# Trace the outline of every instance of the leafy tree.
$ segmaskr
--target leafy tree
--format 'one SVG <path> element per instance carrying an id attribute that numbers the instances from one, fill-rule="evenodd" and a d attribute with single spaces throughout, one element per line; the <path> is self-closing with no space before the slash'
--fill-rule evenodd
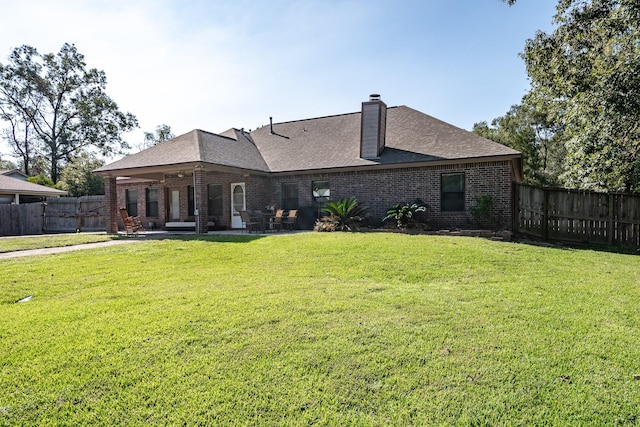
<path id="1" fill-rule="evenodd" d="M 97 148 L 104 155 L 117 154 L 130 147 L 121 137 L 122 133 L 137 128 L 137 120 L 132 114 L 121 112 L 115 102 L 105 93 L 106 81 L 105 73 L 94 68 L 88 70 L 83 57 L 72 44 L 64 44 L 59 52 L 41 55 L 35 48 L 25 45 L 13 50 L 6 65 L 0 64 L 0 100 L 3 120 L 13 119 L 21 130 L 32 129 L 36 138 L 26 137 L 15 138 L 14 143 L 24 149 L 27 142 L 36 144 L 34 151 L 48 159 L 50 176 L 54 183 L 58 181 L 60 171 L 67 160 L 71 159 L 80 152 L 90 146 Z M 30 168 L 30 158 L 23 158 L 25 170 Z"/>
<path id="2" fill-rule="evenodd" d="M 28 116 L 23 111 L 14 111 L 6 105 L 0 100 L 0 119 L 9 123 L 9 127 L 3 130 L 4 136 L 12 150 L 12 154 L 16 157 L 20 159 L 23 172 L 29 176 L 32 172 L 30 168 L 32 160 L 35 156 L 35 151 L 36 143 L 34 140 L 34 132 L 32 132 L 32 123 Z"/>
<path id="3" fill-rule="evenodd" d="M 2 160 L 1 156 L 0 159 L 0 170 L 11 170 L 16 169 L 16 165 L 12 162 L 7 160 Z"/>
<path id="4" fill-rule="evenodd" d="M 75 197 L 104 194 L 104 181 L 102 177 L 92 173 L 92 171 L 104 165 L 104 161 L 86 152 L 82 152 L 67 164 L 61 174 L 60 180 L 58 183 L 58 187 L 68 192 L 70 196 Z"/>
<path id="5" fill-rule="evenodd" d="M 176 136 L 171 132 L 171 126 L 164 124 L 156 126 L 155 132 L 144 132 L 144 142 L 137 147 L 141 150 L 154 146 L 160 143 L 171 139 Z"/>
<path id="6" fill-rule="evenodd" d="M 523 172 L 526 183 L 541 185 L 555 185 L 562 170 L 564 147 L 561 139 L 562 133 L 562 128 L 555 124 L 552 119 L 541 109 L 527 104 L 528 99 L 525 97 L 522 104 L 513 106 L 506 114 L 493 120 L 490 127 L 486 122 L 482 122 L 474 124 L 473 132 L 487 138 L 513 148 L 521 152 L 523 156 Z"/>
<path id="7" fill-rule="evenodd" d="M 31 176 L 40 175 L 44 175 L 48 176 L 49 165 L 50 163 L 48 159 L 43 156 L 38 155 L 34 155 L 30 160 L 30 165 L 28 169 Z M 19 159 L 17 164 L 18 168 L 24 172 L 26 167 L 24 163 L 23 159 Z"/>
<path id="8" fill-rule="evenodd" d="M 53 188 L 57 188 L 56 183 L 55 183 L 47 176 L 43 174 L 37 174 L 39 175 L 32 176 L 28 178 L 27 179 L 28 182 Z"/>
<path id="9" fill-rule="evenodd" d="M 563 136 L 567 150 L 566 171 L 562 178 L 567 186 L 574 187 L 611 190 L 640 191 L 640 3 L 636 0 L 559 0 L 554 21 L 556 28 L 551 34 L 538 32 L 533 39 L 527 40 L 523 56 L 532 87 L 529 95 L 547 106 L 551 115 L 555 115 L 564 127 Z"/>

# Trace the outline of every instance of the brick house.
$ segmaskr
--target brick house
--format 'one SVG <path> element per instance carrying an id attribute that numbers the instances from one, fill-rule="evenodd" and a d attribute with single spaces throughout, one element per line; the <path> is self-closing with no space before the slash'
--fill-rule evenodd
<path id="1" fill-rule="evenodd" d="M 354 196 L 368 208 L 372 222 L 379 222 L 388 208 L 397 203 L 420 199 L 428 205 L 429 224 L 435 228 L 473 228 L 471 210 L 481 195 L 492 195 L 493 213 L 509 229 L 512 221 L 512 186 L 522 178 L 521 154 L 517 151 L 441 121 L 407 106 L 387 107 L 378 95 L 372 95 L 358 112 L 267 125 L 252 131 L 233 128 L 220 134 L 195 130 L 97 169 L 94 173 L 104 176 L 108 210 L 107 233 L 117 233 L 118 207 L 127 207 L 130 214 L 141 216 L 144 222 L 163 228 L 169 225 L 189 225 L 198 233 L 206 233 L 211 226 L 223 228 L 242 228 L 239 210 L 264 210 L 268 206 L 300 210 L 299 227 L 311 228 L 320 206 L 326 199 L 335 200 Z"/>

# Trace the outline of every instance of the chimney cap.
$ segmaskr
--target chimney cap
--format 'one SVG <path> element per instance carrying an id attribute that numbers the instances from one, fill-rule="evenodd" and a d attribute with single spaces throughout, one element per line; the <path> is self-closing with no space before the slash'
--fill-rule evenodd
<path id="1" fill-rule="evenodd" d="M 371 101 L 380 101 L 381 99 L 381 98 L 380 94 L 370 94 L 369 99 Z"/>

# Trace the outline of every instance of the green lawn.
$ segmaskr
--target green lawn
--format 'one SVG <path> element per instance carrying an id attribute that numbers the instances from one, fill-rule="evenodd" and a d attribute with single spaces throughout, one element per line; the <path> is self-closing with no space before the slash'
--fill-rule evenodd
<path id="1" fill-rule="evenodd" d="M 110 236 L 105 234 L 79 233 L 75 234 L 66 234 L 39 236 L 15 237 L 4 237 L 0 238 L 0 253 L 34 249 L 49 248 L 67 246 L 81 244 L 100 242 L 112 240 L 119 237 Z"/>
<path id="2" fill-rule="evenodd" d="M 532 246 L 470 238 L 385 234 L 306 233 L 273 237 L 235 236 L 155 240 L 65 254 L 0 261 L 0 425 L 334 425 L 339 426 L 428 425 L 640 425 L 640 337 L 640 257 L 632 255 Z M 30 302 L 15 302 L 28 295 L 35 297 Z"/>

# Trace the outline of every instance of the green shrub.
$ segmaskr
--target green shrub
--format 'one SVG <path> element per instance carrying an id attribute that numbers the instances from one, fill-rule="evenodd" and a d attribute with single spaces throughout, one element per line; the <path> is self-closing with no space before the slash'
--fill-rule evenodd
<path id="1" fill-rule="evenodd" d="M 412 204 L 406 203 L 404 205 L 396 204 L 387 211 L 387 215 L 383 218 L 383 222 L 390 220 L 395 220 L 397 229 L 404 229 L 408 228 L 416 217 L 416 214 L 422 212 L 426 212 L 427 208 L 421 201 L 418 200 Z"/>
<path id="2" fill-rule="evenodd" d="M 356 231 L 359 223 L 365 220 L 367 207 L 361 205 L 355 197 L 351 197 L 350 199 L 343 199 L 336 201 L 325 202 L 321 210 L 330 216 L 323 221 L 333 223 L 336 231 Z M 332 231 L 327 229 L 321 231 Z"/>
<path id="3" fill-rule="evenodd" d="M 470 212 L 474 220 L 478 225 L 491 228 L 495 225 L 496 221 L 492 218 L 491 213 L 494 203 L 493 196 L 486 194 L 478 197 L 476 206 L 470 208 Z"/>

